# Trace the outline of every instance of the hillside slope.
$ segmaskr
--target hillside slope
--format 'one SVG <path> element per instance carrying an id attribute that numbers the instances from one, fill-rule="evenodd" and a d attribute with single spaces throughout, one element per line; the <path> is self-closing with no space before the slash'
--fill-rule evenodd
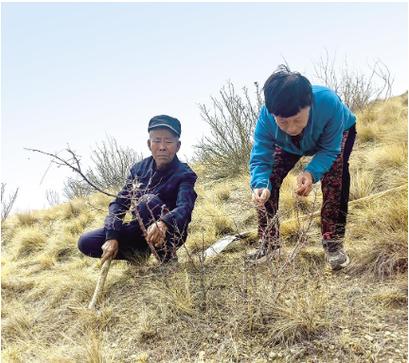
<path id="1" fill-rule="evenodd" d="M 199 196 L 186 246 L 179 251 L 180 263 L 175 267 L 158 267 L 153 258 L 143 267 L 117 261 L 112 265 L 97 312 L 86 310 L 99 273 L 98 261 L 80 255 L 75 244 L 82 231 L 101 227 L 109 200 L 98 194 L 87 200 L 76 200 L 50 209 L 11 216 L 2 227 L 2 362 L 230 362 L 407 362 L 407 94 L 377 104 L 358 115 L 358 138 L 350 160 L 352 180 L 350 213 L 345 245 L 351 256 L 351 266 L 335 274 L 326 268 L 320 242 L 319 219 L 299 217 L 319 210 L 321 197 L 318 185 L 312 197 L 296 201 L 292 193 L 296 170 L 287 177 L 282 188 L 280 203 L 284 252 L 274 264 L 255 267 L 244 265 L 244 255 L 254 248 L 256 220 L 250 197 L 247 174 L 231 180 L 207 181 L 199 179 L 197 190 Z M 203 249 L 225 234 L 250 230 L 250 237 L 205 263 L 199 258 Z M 388 190 L 378 198 L 358 199 Z M 194 169 L 201 175 L 200 164 Z"/>

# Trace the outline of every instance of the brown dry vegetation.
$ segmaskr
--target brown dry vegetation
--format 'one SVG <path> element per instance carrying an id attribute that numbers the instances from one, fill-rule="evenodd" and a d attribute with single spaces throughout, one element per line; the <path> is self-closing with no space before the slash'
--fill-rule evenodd
<path id="1" fill-rule="evenodd" d="M 200 181 L 196 188 L 199 195 L 186 247 L 179 250 L 180 262 L 177 267 L 159 267 L 152 258 L 145 266 L 136 266 L 121 262 L 113 262 L 97 312 L 86 310 L 94 289 L 99 270 L 97 261 L 81 256 L 75 247 L 80 232 L 101 226 L 108 201 L 104 196 L 96 195 L 87 200 L 77 200 L 42 211 L 11 216 L 2 227 L 2 361 L 7 362 L 342 362 L 407 362 L 407 188 L 353 205 L 350 210 L 346 244 L 353 263 L 343 271 L 334 274 L 325 267 L 323 251 L 320 245 L 319 219 L 315 219 L 304 235 L 306 241 L 290 264 L 284 265 L 308 221 L 296 219 L 297 211 L 303 214 L 319 208 L 321 195 L 318 186 L 315 206 L 313 196 L 296 205 L 292 191 L 295 175 L 294 171 L 283 183 L 280 203 L 284 251 L 281 259 L 270 265 L 250 267 L 243 263 L 245 254 L 255 245 L 255 212 L 249 202 L 248 175 L 218 182 Z M 352 176 L 351 201 L 407 183 L 407 95 L 379 103 L 360 114 L 358 120 L 358 139 L 351 161 Z M 246 241 L 237 242 L 225 252 L 202 264 L 198 256 L 203 249 L 225 234 L 246 230 L 252 232 Z M 201 174 L 200 165 L 194 168 Z"/>

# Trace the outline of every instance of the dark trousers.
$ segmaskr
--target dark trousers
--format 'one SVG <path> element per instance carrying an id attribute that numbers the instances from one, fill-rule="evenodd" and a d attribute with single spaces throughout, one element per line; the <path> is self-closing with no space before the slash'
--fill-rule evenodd
<path id="1" fill-rule="evenodd" d="M 321 210 L 321 230 L 324 246 L 326 240 L 330 245 L 334 240 L 334 245 L 340 244 L 345 234 L 346 217 L 348 212 L 348 205 L 350 185 L 349 159 L 354 143 L 356 135 L 355 125 L 343 133 L 341 152 L 334 162 L 330 170 L 326 173 L 321 181 L 321 185 L 323 196 L 323 202 Z M 279 242 L 279 225 L 276 215 L 278 209 L 279 195 L 279 191 L 284 178 L 295 165 L 301 156 L 289 153 L 276 146 L 274 160 L 274 168 L 270 180 L 272 187 L 271 195 L 265 206 L 265 210 L 257 209 L 258 215 L 258 234 L 260 239 L 268 246 L 273 248 L 278 247 Z"/>
<path id="2" fill-rule="evenodd" d="M 124 223 L 118 237 L 119 249 L 118 253 L 115 259 L 124 260 L 133 260 L 144 259 L 150 256 L 151 251 L 144 237 L 141 229 L 137 220 L 133 220 L 129 223 Z M 152 194 L 145 194 L 138 202 L 136 207 L 145 227 L 148 228 L 154 221 L 159 219 L 164 209 L 164 203 L 156 196 Z M 102 254 L 102 246 L 106 240 L 106 228 L 100 228 L 81 235 L 78 242 L 78 247 L 81 252 L 88 256 L 96 258 L 100 258 Z M 185 240 L 181 238 L 176 238 L 167 232 L 165 244 L 160 248 L 155 248 L 157 254 L 162 262 L 166 262 L 171 259 L 176 257 L 176 250 Z"/>

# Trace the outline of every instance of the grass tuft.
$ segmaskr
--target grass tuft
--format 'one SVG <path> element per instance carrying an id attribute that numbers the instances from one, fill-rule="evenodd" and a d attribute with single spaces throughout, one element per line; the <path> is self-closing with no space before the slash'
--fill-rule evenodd
<path id="1" fill-rule="evenodd" d="M 403 290 L 399 290 L 395 288 L 391 289 L 386 289 L 380 292 L 376 293 L 373 297 L 376 302 L 381 304 L 386 307 L 402 307 L 407 306 L 408 300 L 407 293 L 408 292 Z"/>
<path id="2" fill-rule="evenodd" d="M 377 169 L 380 171 L 380 167 L 384 170 L 387 168 L 398 168 L 407 165 L 407 145 L 401 143 L 399 144 L 387 145 L 375 148 L 368 156 L 369 169 Z"/>
<path id="3" fill-rule="evenodd" d="M 32 226 L 39 221 L 38 220 L 38 219 L 34 213 L 34 212 L 29 211 L 31 212 L 20 213 L 16 214 L 16 217 L 19 225 L 23 227 L 28 227 Z"/>
<path id="4" fill-rule="evenodd" d="M 89 363 L 102 363 L 106 362 L 102 350 L 102 345 L 99 337 L 97 337 L 95 333 L 90 333 L 88 339 L 88 341 L 86 347 L 86 361 Z"/>
<path id="5" fill-rule="evenodd" d="M 295 293 L 287 295 L 277 302 L 276 306 L 272 307 L 270 328 L 272 335 L 274 341 L 290 346 L 297 342 L 301 342 L 307 340 L 311 340 L 327 331 L 330 326 L 328 311 L 328 295 L 312 291 L 308 291 L 301 293 Z"/>
<path id="6" fill-rule="evenodd" d="M 370 195 L 374 193 L 375 189 L 375 185 L 373 173 L 367 170 L 358 169 L 353 171 L 349 174 L 351 174 L 350 195 L 350 201 L 362 198 Z"/>
<path id="7" fill-rule="evenodd" d="M 15 302 L 12 314 L 7 314 L 7 318 L 2 320 L 2 338 L 12 341 L 17 338 L 29 338 L 32 328 L 35 323 L 35 317 L 28 309 L 24 308 L 22 304 Z"/>
<path id="8" fill-rule="evenodd" d="M 81 215 L 81 214 L 84 210 L 86 206 L 83 200 L 77 199 L 73 199 L 75 200 L 70 200 L 70 201 L 61 205 L 57 210 L 60 218 L 64 219 L 68 219 L 75 218 Z"/>
<path id="9" fill-rule="evenodd" d="M 407 236 L 408 221 L 407 190 L 401 193 L 398 193 L 388 200 L 377 200 L 371 203 L 370 208 L 359 209 L 353 212 L 356 220 L 352 228 L 352 236 L 364 239 L 366 243 L 362 244 L 360 253 L 357 257 L 358 261 L 356 265 L 351 266 L 351 271 L 358 273 L 369 271 L 379 278 L 384 278 L 394 274 L 407 271 L 408 263 Z"/>
<path id="10" fill-rule="evenodd" d="M 79 236 L 79 235 L 83 233 L 86 228 L 92 223 L 94 218 L 93 217 L 90 213 L 83 212 L 82 214 L 77 217 L 73 218 L 64 222 L 64 232 L 69 235 Z"/>
<path id="11" fill-rule="evenodd" d="M 39 251 L 43 248 L 46 243 L 47 237 L 43 231 L 38 228 L 34 228 L 24 227 L 19 230 L 13 240 L 16 246 L 16 257 L 18 258 L 25 257 Z"/>

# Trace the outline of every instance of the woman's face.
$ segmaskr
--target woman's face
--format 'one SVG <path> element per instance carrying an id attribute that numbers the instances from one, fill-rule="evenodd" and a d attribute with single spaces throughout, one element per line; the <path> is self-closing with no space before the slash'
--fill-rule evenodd
<path id="1" fill-rule="evenodd" d="M 297 113 L 293 116 L 287 117 L 274 116 L 276 122 L 279 128 L 288 135 L 293 136 L 299 135 L 302 131 L 307 125 L 309 117 L 310 107 L 311 106 L 307 106 L 303 108 Z"/>

